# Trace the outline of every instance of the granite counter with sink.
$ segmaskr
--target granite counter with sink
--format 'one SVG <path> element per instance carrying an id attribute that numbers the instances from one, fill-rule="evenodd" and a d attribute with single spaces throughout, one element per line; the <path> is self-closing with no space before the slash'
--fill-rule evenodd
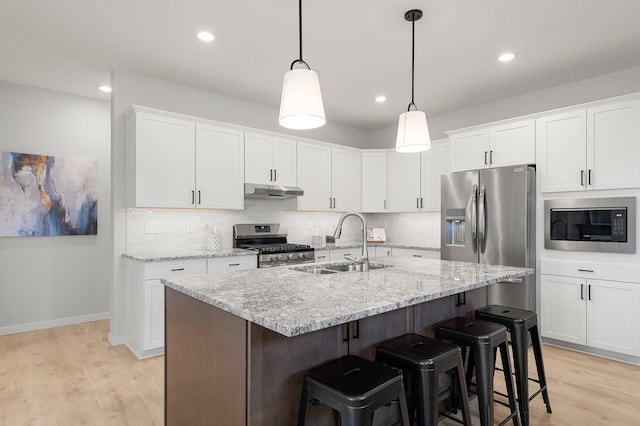
<path id="1" fill-rule="evenodd" d="M 315 274 L 300 268 L 286 266 L 204 276 L 191 276 L 165 281 L 165 408 L 167 425 L 205 424 L 213 418 L 220 424 L 262 426 L 295 424 L 304 371 L 349 353 L 373 359 L 378 342 L 409 332 L 428 334 L 433 323 L 459 315 L 472 315 L 473 309 L 486 305 L 486 286 L 532 273 L 532 269 L 477 264 L 408 257 L 371 258 L 371 265 L 384 266 L 365 272 L 350 271 Z M 322 405 L 309 411 L 306 425 L 332 425 L 333 414 Z M 313 269 L 344 269 L 334 262 L 303 266 Z"/>

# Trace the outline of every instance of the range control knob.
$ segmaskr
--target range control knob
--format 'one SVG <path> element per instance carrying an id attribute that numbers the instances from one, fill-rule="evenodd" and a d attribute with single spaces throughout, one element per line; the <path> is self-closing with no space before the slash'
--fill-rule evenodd
<path id="1" fill-rule="evenodd" d="M 303 253 L 299 253 L 299 258 L 303 259 L 304 258 L 306 257 L 306 253 L 302 252 Z"/>
<path id="2" fill-rule="evenodd" d="M 282 259 L 282 255 L 278 254 L 279 255 L 274 255 L 273 258 L 276 258 L 274 259 L 278 260 Z"/>
<path id="3" fill-rule="evenodd" d="M 294 254 L 288 254 L 287 257 L 288 259 L 292 259 L 294 258 Z"/>

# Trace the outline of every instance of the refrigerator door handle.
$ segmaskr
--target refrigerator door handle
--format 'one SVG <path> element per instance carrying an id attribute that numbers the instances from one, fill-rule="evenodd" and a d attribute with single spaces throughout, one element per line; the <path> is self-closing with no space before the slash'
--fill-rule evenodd
<path id="1" fill-rule="evenodd" d="M 485 186 L 483 183 L 480 188 L 478 203 L 478 234 L 479 250 L 484 252 L 486 224 L 485 209 Z"/>
<path id="2" fill-rule="evenodd" d="M 477 237 L 477 194 L 478 190 L 477 185 L 473 185 L 471 199 L 471 229 L 473 247 L 475 252 Z"/>

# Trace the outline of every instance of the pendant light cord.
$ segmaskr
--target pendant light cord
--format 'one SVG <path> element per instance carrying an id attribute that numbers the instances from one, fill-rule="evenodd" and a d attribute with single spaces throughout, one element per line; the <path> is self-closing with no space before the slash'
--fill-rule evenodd
<path id="1" fill-rule="evenodd" d="M 299 58 L 295 60 L 291 63 L 290 69 L 292 70 L 295 64 L 298 63 L 302 64 L 308 69 L 310 69 L 309 65 L 302 59 L 302 0 L 299 0 L 299 15 L 298 13 L 299 21 Z"/>
<path id="2" fill-rule="evenodd" d="M 411 102 L 408 107 L 409 112 L 412 105 L 416 108 L 417 111 L 417 107 L 414 102 L 414 86 L 415 64 L 415 20 L 412 20 L 412 66 L 411 93 Z"/>

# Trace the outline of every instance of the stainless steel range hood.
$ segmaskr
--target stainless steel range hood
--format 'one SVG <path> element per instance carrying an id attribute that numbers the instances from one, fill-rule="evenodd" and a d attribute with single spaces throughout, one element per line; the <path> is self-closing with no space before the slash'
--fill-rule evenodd
<path id="1" fill-rule="evenodd" d="M 304 191 L 300 188 L 291 186 L 275 185 L 245 183 L 245 197 L 250 198 L 278 198 L 282 199 L 291 198 L 304 195 Z"/>

